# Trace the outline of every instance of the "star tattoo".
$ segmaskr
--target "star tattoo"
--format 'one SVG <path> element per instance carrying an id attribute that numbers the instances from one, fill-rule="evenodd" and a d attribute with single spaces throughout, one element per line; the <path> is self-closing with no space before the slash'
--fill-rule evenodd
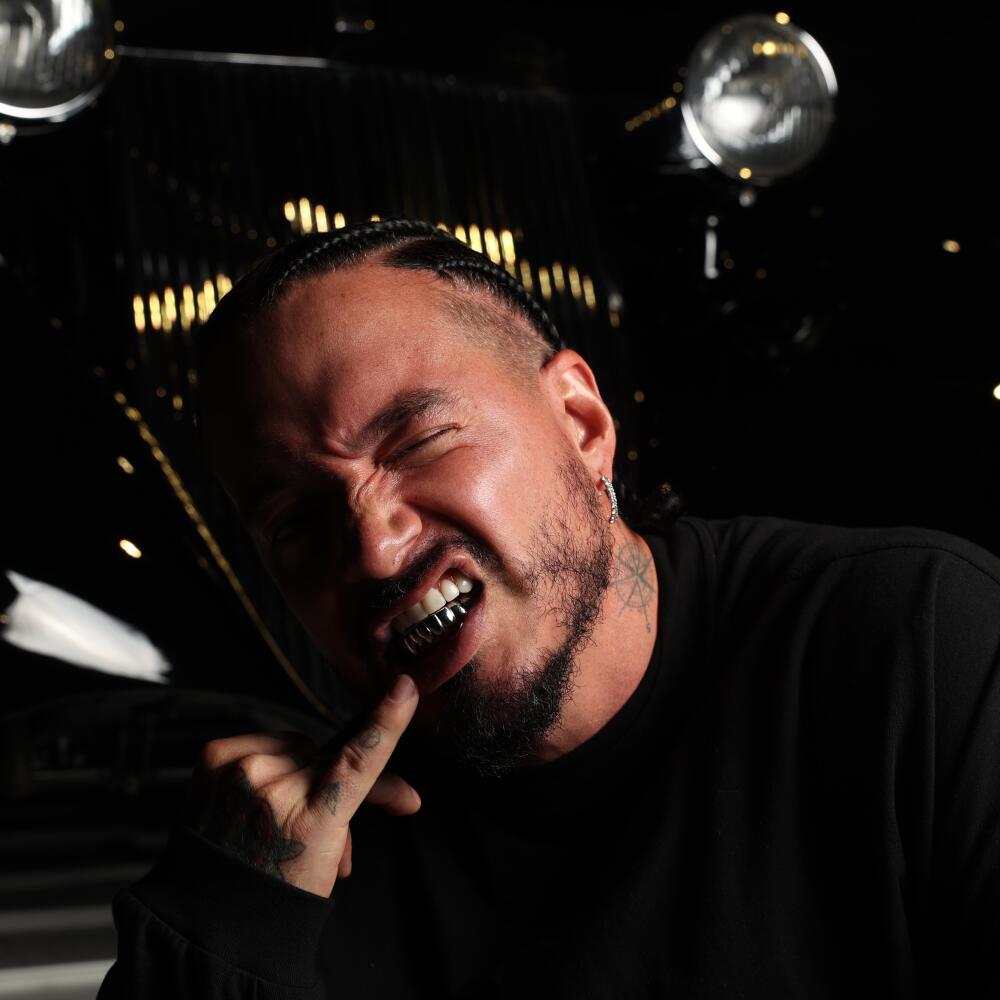
<path id="1" fill-rule="evenodd" d="M 652 569 L 652 562 L 638 544 L 628 543 L 620 548 L 616 558 L 615 575 L 611 582 L 621 603 L 620 615 L 627 609 L 642 609 L 647 632 L 651 632 L 648 611 L 655 598 L 655 584 L 649 579 Z"/>

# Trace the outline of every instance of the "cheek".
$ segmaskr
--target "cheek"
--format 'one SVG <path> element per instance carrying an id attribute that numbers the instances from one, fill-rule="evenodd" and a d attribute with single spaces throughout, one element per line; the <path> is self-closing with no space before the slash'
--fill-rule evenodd
<path id="1" fill-rule="evenodd" d="M 516 510 L 521 492 L 525 487 L 520 478 L 523 473 L 520 461 L 512 449 L 485 449 L 478 451 L 470 469 L 464 504 L 470 515 L 474 514 L 476 522 L 493 533 L 500 531 L 507 525 Z"/>
<path id="2" fill-rule="evenodd" d="M 539 434 L 516 432 L 505 419 L 500 422 L 471 447 L 457 450 L 439 476 L 434 477 L 433 488 L 446 506 L 437 507 L 466 532 L 480 538 L 503 558 L 512 539 L 519 538 L 524 542 L 542 515 L 551 516 L 553 473 L 565 459 L 558 442 Z"/>

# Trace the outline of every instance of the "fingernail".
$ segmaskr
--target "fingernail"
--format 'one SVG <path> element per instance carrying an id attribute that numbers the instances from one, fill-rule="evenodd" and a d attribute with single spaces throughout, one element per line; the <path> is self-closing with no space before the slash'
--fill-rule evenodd
<path id="1" fill-rule="evenodd" d="M 408 700 L 416 693 L 416 688 L 412 679 L 406 674 L 400 674 L 396 679 L 392 688 L 388 695 L 388 699 L 393 702 L 398 703 Z"/>

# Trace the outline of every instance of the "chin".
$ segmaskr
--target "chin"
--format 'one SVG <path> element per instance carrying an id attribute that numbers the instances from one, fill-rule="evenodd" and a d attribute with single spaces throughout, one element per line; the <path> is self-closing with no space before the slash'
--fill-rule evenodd
<path id="1" fill-rule="evenodd" d="M 434 739 L 444 753 L 461 766 L 485 778 L 499 778 L 532 761 L 545 739 L 559 723 L 575 666 L 573 643 L 565 642 L 559 647 L 541 650 L 536 659 L 527 666 L 490 668 L 477 657 L 435 692 Z"/>

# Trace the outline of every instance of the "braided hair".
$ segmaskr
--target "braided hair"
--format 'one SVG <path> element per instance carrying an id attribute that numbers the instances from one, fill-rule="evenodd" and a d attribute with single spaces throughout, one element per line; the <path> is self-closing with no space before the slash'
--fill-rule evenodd
<path id="1" fill-rule="evenodd" d="M 198 350 L 199 368 L 222 341 L 250 325 L 257 316 L 278 301 L 295 283 L 310 276 L 361 263 L 378 254 L 381 265 L 411 270 L 428 270 L 453 283 L 463 281 L 483 289 L 527 320 L 542 340 L 547 359 L 566 346 L 549 316 L 514 276 L 448 232 L 422 220 L 390 219 L 356 224 L 332 232 L 308 234 L 281 247 L 254 264 L 219 303 L 199 335 Z"/>

